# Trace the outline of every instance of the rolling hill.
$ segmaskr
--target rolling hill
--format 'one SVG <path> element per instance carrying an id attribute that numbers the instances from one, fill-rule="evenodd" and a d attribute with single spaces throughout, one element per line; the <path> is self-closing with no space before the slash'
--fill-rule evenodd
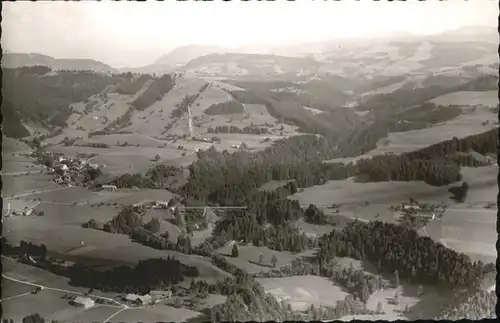
<path id="1" fill-rule="evenodd" d="M 49 67 L 53 70 L 63 70 L 84 71 L 91 70 L 89 71 L 111 73 L 116 71 L 108 65 L 98 61 L 90 59 L 58 59 L 45 55 L 34 53 L 24 54 L 26 53 L 7 53 L 2 56 L 2 68 L 12 68 L 32 66 L 44 66 Z"/>

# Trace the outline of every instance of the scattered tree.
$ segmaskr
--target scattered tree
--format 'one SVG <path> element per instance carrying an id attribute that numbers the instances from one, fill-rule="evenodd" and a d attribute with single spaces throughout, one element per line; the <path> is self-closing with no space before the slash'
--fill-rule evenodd
<path id="1" fill-rule="evenodd" d="M 35 313 L 33 314 L 32 314 L 23 318 L 22 321 L 22 323 L 45 323 L 45 319 L 38 314 L 39 313 Z"/>
<path id="2" fill-rule="evenodd" d="M 236 243 L 234 243 L 232 249 L 231 253 L 231 257 L 236 258 L 239 256 L 239 251 Z"/>

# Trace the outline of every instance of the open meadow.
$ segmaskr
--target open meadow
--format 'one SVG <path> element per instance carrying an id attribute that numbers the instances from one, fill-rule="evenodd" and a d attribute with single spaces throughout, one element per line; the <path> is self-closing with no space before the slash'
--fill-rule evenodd
<path id="1" fill-rule="evenodd" d="M 20 175 L 16 176 L 4 175 L 2 177 L 2 195 L 4 198 L 9 197 L 16 195 L 27 194 L 44 190 L 48 190 L 57 189 L 61 187 L 52 181 L 53 176 L 49 175 L 39 174 L 33 174 L 31 175 Z"/>
<path id="2" fill-rule="evenodd" d="M 497 189 L 496 178 L 498 171 L 498 166 L 475 167 L 462 167 L 463 180 L 468 182 L 469 186 L 468 194 L 465 203 L 457 203 L 451 199 L 453 195 L 447 190 L 462 183 L 457 183 L 441 187 L 435 187 L 418 181 L 404 182 L 395 181 L 371 183 L 357 183 L 351 179 L 335 181 L 330 181 L 325 184 L 307 188 L 289 197 L 298 200 L 303 207 L 313 204 L 324 208 L 326 214 L 332 213 L 329 208 L 333 203 L 340 204 L 339 215 L 349 219 L 358 219 L 362 221 L 377 220 L 395 224 L 401 216 L 401 212 L 395 212 L 390 209 L 391 205 L 408 202 L 411 197 L 422 202 L 438 204 L 445 203 L 448 207 L 441 221 L 436 220 L 428 223 L 422 231 L 436 241 L 459 252 L 464 252 L 474 259 L 478 260 L 494 262 L 496 255 L 495 244 L 497 237 L 495 226 L 496 220 L 496 208 L 486 209 L 487 204 L 496 202 Z M 315 225 L 299 222 L 299 228 L 308 235 L 317 235 L 331 231 L 329 227 L 319 231 Z"/>
<path id="3" fill-rule="evenodd" d="M 148 322 L 152 323 L 157 322 L 185 322 L 188 320 L 202 315 L 202 313 L 183 308 L 177 308 L 161 304 L 157 304 L 155 305 L 147 306 L 143 308 L 133 309 L 128 309 L 120 313 L 113 318 L 113 322 Z"/>
<path id="4" fill-rule="evenodd" d="M 304 276 L 298 276 L 278 278 L 258 278 L 257 281 L 262 285 L 266 292 L 271 294 L 276 297 L 279 301 L 285 300 L 291 305 L 292 309 L 301 311 L 306 310 L 313 304 L 316 308 L 321 305 L 335 307 L 337 301 L 343 300 L 348 294 L 341 288 L 326 278 L 317 276 L 306 275 Z"/>
<path id="5" fill-rule="evenodd" d="M 92 154 L 98 155 L 90 158 L 90 162 L 105 166 L 104 171 L 117 175 L 128 173 L 144 173 L 153 166 L 161 163 L 176 164 L 174 160 L 181 157 L 182 151 L 176 148 L 168 147 L 161 148 L 153 147 L 136 147 L 132 146 L 122 147 L 115 146 L 108 148 L 99 148 L 79 146 L 49 146 L 46 150 L 54 152 L 61 153 L 68 157 L 76 157 L 79 153 Z M 159 155 L 160 159 L 155 161 L 154 156 Z"/>
<path id="6" fill-rule="evenodd" d="M 12 217 L 4 220 L 4 229 L 7 240 L 14 244 L 18 244 L 22 240 L 38 244 L 45 244 L 50 251 L 72 260 L 96 259 L 106 261 L 113 261 L 123 263 L 135 263 L 140 260 L 151 258 L 172 256 L 187 265 L 192 265 L 198 267 L 200 274 L 200 278 L 211 280 L 230 276 L 229 274 L 219 269 L 212 264 L 209 258 L 199 256 L 182 254 L 176 251 L 162 250 L 157 250 L 132 241 L 128 236 L 120 234 L 113 234 L 98 230 L 82 228 L 81 224 L 76 221 L 69 224 L 46 220 L 42 217 Z M 108 218 L 112 215 L 108 214 Z"/>
<path id="7" fill-rule="evenodd" d="M 21 322 L 22 318 L 33 313 L 38 313 L 47 320 L 60 320 L 65 321 L 66 318 L 75 315 L 84 310 L 84 309 L 72 306 L 67 299 L 62 299 L 63 293 L 48 290 L 44 290 L 37 294 L 31 294 L 21 297 L 7 300 L 2 302 L 3 317 L 12 319 L 16 322 Z"/>
<path id="8" fill-rule="evenodd" d="M 19 297 L 23 297 L 20 295 L 23 295 L 27 293 L 31 293 L 34 289 L 34 287 L 29 285 L 9 280 L 2 278 L 1 283 L 2 284 L 1 295 L 2 300 Z"/>
<path id="9" fill-rule="evenodd" d="M 231 257 L 232 244 L 226 244 L 226 245 L 216 250 L 215 253 L 223 256 L 228 262 L 249 273 L 253 274 L 271 271 L 273 268 L 271 260 L 274 254 L 277 260 L 276 267 L 277 268 L 285 266 L 289 264 L 295 259 L 306 256 L 312 256 L 314 252 L 313 250 L 306 251 L 301 253 L 293 253 L 286 251 L 278 251 L 270 249 L 266 247 L 258 247 L 250 244 L 246 245 L 238 245 L 239 256 L 236 258 Z M 263 262 L 259 263 L 260 254 L 263 258 Z"/>

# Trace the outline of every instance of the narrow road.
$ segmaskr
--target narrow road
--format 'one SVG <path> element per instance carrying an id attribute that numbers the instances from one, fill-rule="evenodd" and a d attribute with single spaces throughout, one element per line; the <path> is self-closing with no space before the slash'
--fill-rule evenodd
<path id="1" fill-rule="evenodd" d="M 14 172 L 10 172 L 6 173 L 0 172 L 0 175 L 3 176 L 8 176 L 25 175 L 38 174 L 43 173 L 43 170 L 34 170 L 30 171 Z"/>

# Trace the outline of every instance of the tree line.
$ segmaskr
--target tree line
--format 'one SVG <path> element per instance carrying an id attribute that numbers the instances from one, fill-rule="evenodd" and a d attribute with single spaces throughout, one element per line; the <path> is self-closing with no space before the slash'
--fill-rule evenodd
<path id="1" fill-rule="evenodd" d="M 174 82 L 170 75 L 166 74 L 159 78 L 154 81 L 141 95 L 132 102 L 133 107 L 138 110 L 144 110 L 156 102 L 162 99 L 164 95 L 168 93 L 174 86 Z"/>
<path id="2" fill-rule="evenodd" d="M 133 95 L 137 93 L 147 82 L 147 81 L 152 79 L 152 77 L 148 75 L 143 74 L 137 77 L 131 74 L 123 74 L 124 78 L 121 82 L 117 84 L 115 91 L 118 93 L 126 95 Z"/>
<path id="3" fill-rule="evenodd" d="M 232 101 L 223 102 L 210 105 L 207 109 L 204 110 L 204 113 L 208 115 L 217 115 L 236 114 L 240 114 L 244 112 L 245 110 L 244 105 L 239 102 L 234 100 L 230 100 Z"/>
<path id="4" fill-rule="evenodd" d="M 159 189 L 168 188 L 169 184 L 168 179 L 183 173 L 182 168 L 171 166 L 166 166 L 161 164 L 153 167 L 148 170 L 144 175 L 139 173 L 133 174 L 124 174 L 117 177 L 111 180 L 109 183 L 115 185 L 119 188 L 131 188 L 133 187 L 153 189 Z"/>
<path id="5" fill-rule="evenodd" d="M 268 128 L 264 127 L 259 127 L 254 125 L 248 126 L 246 126 L 242 128 L 232 125 L 226 125 L 222 126 L 210 127 L 207 129 L 207 133 L 228 133 L 251 134 L 258 135 L 265 134 L 269 134 L 270 132 Z"/>

